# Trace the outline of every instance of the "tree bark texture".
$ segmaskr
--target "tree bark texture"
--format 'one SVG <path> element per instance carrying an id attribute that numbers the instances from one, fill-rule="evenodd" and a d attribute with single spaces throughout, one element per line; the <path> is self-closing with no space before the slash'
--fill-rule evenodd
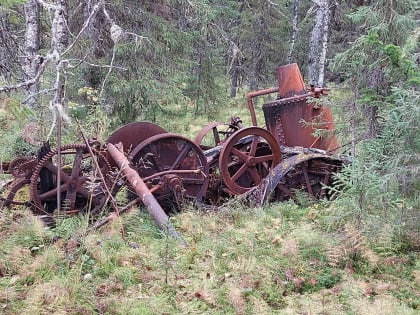
<path id="1" fill-rule="evenodd" d="M 54 97 L 52 103 L 54 106 L 57 105 L 63 106 L 63 102 L 65 93 L 65 81 L 63 67 L 62 58 L 61 54 L 64 52 L 68 45 L 68 30 L 67 26 L 68 10 L 68 4 L 66 0 L 57 0 L 55 3 L 56 7 L 54 17 L 52 24 L 51 35 L 52 36 L 51 43 L 51 49 L 56 59 L 57 64 L 56 73 L 55 92 Z"/>
<path id="2" fill-rule="evenodd" d="M 323 34 L 326 32 L 328 33 L 328 25 L 324 25 L 329 23 L 329 7 L 329 0 L 312 0 L 317 7 L 315 19 L 314 26 L 311 33 L 309 50 L 307 80 L 311 85 L 317 85 L 320 77 L 320 71 L 324 72 L 325 59 L 325 55 L 323 60 L 320 59 L 324 52 L 326 55 L 328 40 L 328 34 Z M 323 64 L 321 68 L 321 60 Z M 323 73 L 322 75 L 322 82 L 323 80 Z M 325 39 L 325 46 L 324 44 Z"/>
<path id="3" fill-rule="evenodd" d="M 7 18 L 7 13 L 0 10 L 0 74 L 6 81 L 13 77 L 14 71 L 18 63 L 16 51 L 18 51 L 19 47 L 15 37 L 10 29 L 10 24 Z"/>
<path id="4" fill-rule="evenodd" d="M 25 55 L 22 66 L 25 81 L 28 81 L 36 77 L 39 70 L 40 61 L 37 56 L 40 48 L 40 7 L 36 0 L 28 0 L 24 7 L 26 24 L 26 28 L 24 38 L 24 53 Z M 38 101 L 37 94 L 38 94 L 40 85 L 38 79 L 32 84 L 27 86 L 26 91 L 28 98 L 27 106 L 33 109 L 38 106 Z"/>
<path id="5" fill-rule="evenodd" d="M 259 89 L 258 88 L 259 78 L 261 62 L 261 43 L 259 38 L 257 37 L 252 45 L 251 50 L 251 58 L 249 68 L 249 83 L 250 89 L 254 91 Z"/>
<path id="6" fill-rule="evenodd" d="M 239 54 L 237 54 L 232 57 L 234 58 L 232 66 L 231 84 L 231 88 L 230 97 L 234 98 L 235 96 L 236 98 L 238 84 L 239 68 Z"/>
<path id="7" fill-rule="evenodd" d="M 295 43 L 298 29 L 298 12 L 300 1 L 301 0 L 295 0 L 294 2 L 293 11 L 292 24 L 292 28 L 290 40 L 290 46 L 288 55 L 287 60 L 287 62 L 289 65 L 292 61 L 292 57 Z"/>
<path id="8" fill-rule="evenodd" d="M 319 61 L 318 82 L 317 82 L 319 87 L 325 86 L 324 85 L 325 69 L 326 57 L 328 46 L 329 23 L 330 21 L 330 13 L 328 0 L 323 1 L 323 5 L 320 9 L 322 10 L 323 14 L 323 21 L 322 38 L 321 53 L 320 51 Z"/>
<path id="9" fill-rule="evenodd" d="M 57 0 L 55 4 L 56 8 L 52 25 L 52 38 L 51 45 L 52 49 L 57 51 L 58 53 L 62 53 L 68 45 L 68 29 L 67 25 L 68 13 L 68 4 L 66 0 Z"/>

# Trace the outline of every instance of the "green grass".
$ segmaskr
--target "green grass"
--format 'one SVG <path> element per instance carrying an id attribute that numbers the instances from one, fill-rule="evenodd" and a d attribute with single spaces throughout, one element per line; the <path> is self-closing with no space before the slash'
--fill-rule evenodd
<path id="1" fill-rule="evenodd" d="M 420 306 L 420 262 L 416 235 L 395 235 L 390 226 L 378 224 L 373 238 L 351 224 L 338 201 L 300 206 L 290 202 L 270 204 L 261 209 L 249 208 L 238 199 L 233 199 L 218 211 L 206 213 L 189 208 L 171 219 L 189 246 L 184 248 L 157 228 L 150 215 L 137 207 L 98 230 L 87 234 L 87 221 L 84 216 L 61 219 L 54 228 L 46 228 L 23 207 L 0 210 L 0 314 L 274 314 L 399 314 L 406 315 L 418 313 Z M 178 133 L 193 139 L 201 128 L 210 121 L 205 115 L 195 117 L 189 111 L 183 118 L 161 117 L 159 124 L 169 131 Z M 251 125 L 244 97 L 233 100 L 213 120 L 227 121 L 232 114 L 242 117 L 245 126 Z M 18 138 L 11 128 L 2 141 Z M 257 110 L 259 125 L 263 125 L 261 110 Z M 2 147 L 8 150 L 2 158 L 12 156 L 7 144 Z"/>
<path id="2" fill-rule="evenodd" d="M 366 309 L 371 314 L 417 314 L 419 305 L 419 275 L 417 271 L 420 264 L 418 253 L 404 256 L 379 256 L 374 266 L 367 258 L 363 262 L 372 273 L 361 272 L 356 265 L 333 265 L 329 259 L 329 248 L 341 241 L 341 233 L 329 233 L 313 221 L 313 208 L 301 208 L 291 203 L 269 205 L 261 210 L 236 206 L 219 212 L 206 213 L 190 210 L 173 217 L 173 222 L 190 246 L 184 249 L 173 239 L 163 234 L 145 212 L 136 208 L 97 231 L 87 234 L 82 218 L 65 219 L 54 229 L 43 228 L 30 214 L 18 209 L 2 209 L 0 265 L 0 305 L 4 314 L 45 314 L 49 313 L 66 314 L 298 314 L 309 312 L 316 314 L 367 314 Z M 17 221 L 11 220 L 17 210 L 21 215 Z M 51 240 L 58 234 L 62 237 L 56 243 Z M 374 307 L 387 306 L 380 312 Z M 75 235 L 79 238 L 77 243 L 73 242 Z M 370 247 L 364 246 L 362 252 Z"/>

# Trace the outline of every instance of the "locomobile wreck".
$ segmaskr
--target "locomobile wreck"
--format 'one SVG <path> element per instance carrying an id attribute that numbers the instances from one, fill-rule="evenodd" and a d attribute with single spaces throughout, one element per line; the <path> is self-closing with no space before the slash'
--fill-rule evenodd
<path id="1" fill-rule="evenodd" d="M 253 126 L 244 126 L 240 118 L 232 117 L 229 122 L 215 122 L 205 126 L 193 140 L 167 131 L 158 125 L 148 122 L 134 122 L 121 127 L 111 134 L 104 145 L 84 137 L 84 143 L 67 144 L 59 148 L 42 147 L 36 157 L 18 157 L 9 163 L 2 163 L 2 172 L 11 174 L 13 178 L 3 188 L 1 205 L 27 204 L 35 215 L 52 219 L 56 213 L 71 215 L 88 212 L 92 217 L 106 209 L 120 213 L 137 203 L 142 203 L 160 227 L 168 223 L 167 214 L 175 209 L 180 212 L 186 201 L 193 201 L 205 207 L 217 207 L 233 196 L 242 195 L 254 200 L 257 205 L 270 201 L 282 201 L 295 198 L 299 194 L 306 194 L 310 199 L 331 198 L 328 187 L 333 185 L 333 175 L 343 167 L 343 160 L 333 155 L 340 148 L 333 132 L 334 126 L 330 109 L 322 105 L 322 96 L 328 92 L 323 88 L 306 88 L 297 64 L 291 64 L 277 68 L 278 87 L 247 93 L 247 104 Z M 273 100 L 262 105 L 265 122 L 257 122 L 256 107 L 253 101 L 254 97 L 273 94 Z M 135 193 L 130 202 L 120 205 L 115 199 L 116 194 L 127 184 Z M 29 187 L 29 200 L 16 200 L 17 191 Z M 212 144 L 202 142 L 211 136 Z"/>

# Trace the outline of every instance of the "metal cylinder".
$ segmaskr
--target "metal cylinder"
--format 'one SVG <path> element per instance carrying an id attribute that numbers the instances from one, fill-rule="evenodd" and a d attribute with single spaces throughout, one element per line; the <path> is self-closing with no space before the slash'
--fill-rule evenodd
<path id="1" fill-rule="evenodd" d="M 135 170 L 129 167 L 129 162 L 122 152 L 117 147 L 110 142 L 107 147 L 109 153 L 128 181 L 145 206 L 148 212 L 153 218 L 159 228 L 167 232 L 181 243 L 181 245 L 186 246 L 186 244 L 182 237 L 178 234 L 174 227 L 169 220 L 169 218 L 160 205 L 147 186 Z"/>

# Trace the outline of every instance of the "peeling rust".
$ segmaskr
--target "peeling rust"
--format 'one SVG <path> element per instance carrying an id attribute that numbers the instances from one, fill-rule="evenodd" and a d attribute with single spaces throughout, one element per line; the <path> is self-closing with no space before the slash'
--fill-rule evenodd
<path id="1" fill-rule="evenodd" d="M 339 145 L 334 133 L 334 125 L 330 109 L 322 104 L 322 98 L 329 90 L 325 88 L 306 87 L 297 64 L 291 64 L 277 68 L 278 86 L 248 93 L 246 99 L 252 126 L 244 127 L 241 118 L 233 116 L 228 122 L 213 122 L 204 127 L 193 141 L 179 135 L 168 132 L 158 125 L 148 122 L 134 122 L 123 126 L 112 133 L 104 145 L 95 140 L 85 140 L 85 144 L 65 145 L 58 150 L 49 148 L 48 143 L 41 147 L 38 157 L 18 157 L 11 162 L 0 162 L 0 172 L 14 176 L 13 180 L 4 185 L 8 189 L 0 200 L 7 206 L 24 203 L 14 199 L 18 191 L 29 186 L 31 209 L 35 214 L 52 216 L 62 207 L 67 215 L 88 211 L 91 215 L 99 212 L 127 182 L 133 187 L 136 193 L 133 200 L 123 207 L 123 211 L 141 200 L 160 228 L 167 230 L 182 243 L 182 239 L 168 221 L 168 214 L 183 210 L 186 201 L 192 201 L 196 204 L 217 207 L 233 196 L 242 194 L 253 199 L 257 205 L 274 200 L 280 201 L 292 199 L 298 202 L 302 194 L 311 199 L 329 198 L 333 197 L 325 186 L 332 185 L 334 174 L 342 169 L 343 161 L 330 155 L 338 150 Z M 262 105 L 265 128 L 258 127 L 254 98 L 275 93 L 274 99 Z M 62 165 L 56 161 L 58 151 L 65 157 L 72 156 L 70 160 Z M 108 219 L 97 222 L 96 227 L 102 226 Z M 113 203 L 114 210 L 118 213 L 119 206 Z M 212 143 L 203 143 L 208 136 Z"/>

